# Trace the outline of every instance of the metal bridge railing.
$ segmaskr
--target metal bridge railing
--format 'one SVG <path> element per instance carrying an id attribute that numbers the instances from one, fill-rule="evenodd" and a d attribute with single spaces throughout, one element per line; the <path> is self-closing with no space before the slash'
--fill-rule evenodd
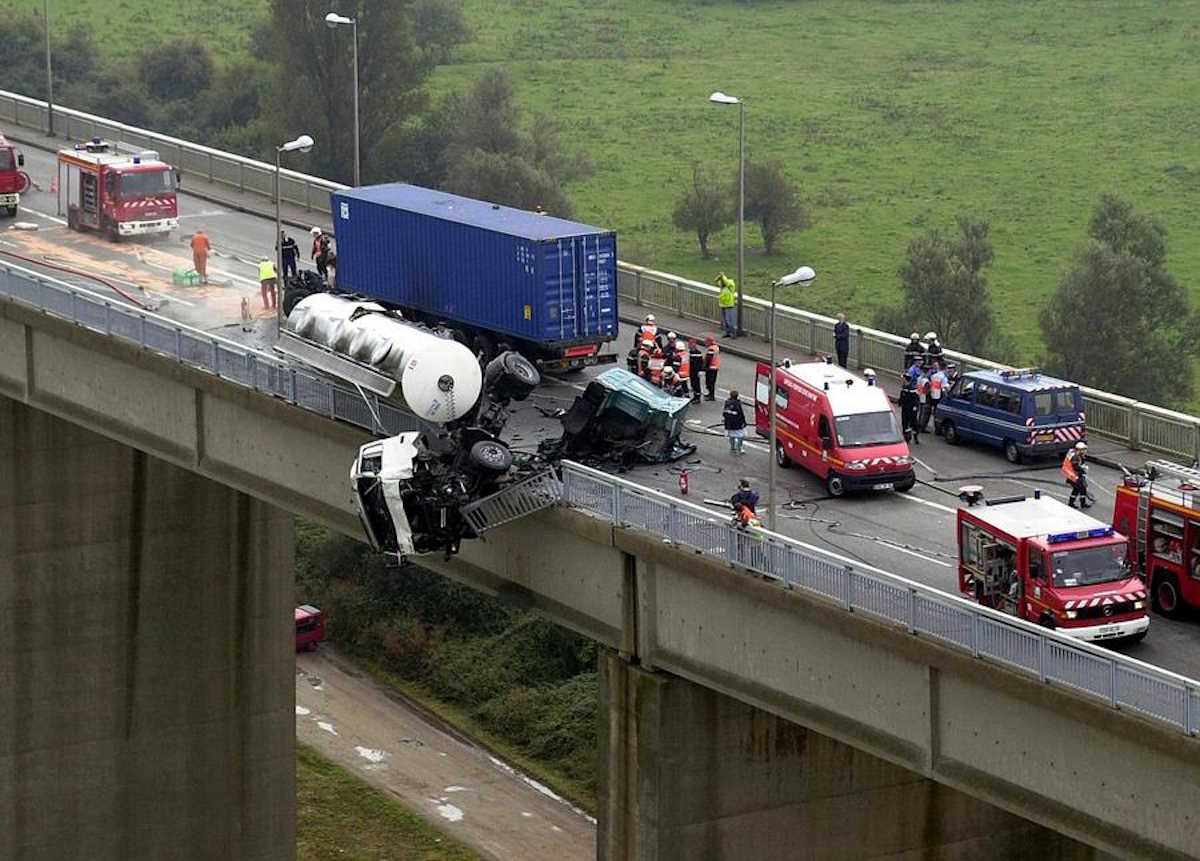
<path id="1" fill-rule="evenodd" d="M 742 532 L 717 513 L 579 464 L 563 462 L 561 485 L 550 475 L 538 475 L 516 487 L 519 492 L 484 501 L 472 515 L 481 530 L 542 508 L 556 495 L 559 502 L 602 517 L 617 526 L 632 527 L 834 601 L 848 611 L 866 613 L 972 653 L 1108 702 L 1113 707 L 1135 710 L 1195 735 L 1200 725 L 1200 683 L 1059 635 L 900 577 L 835 564 L 809 552 L 795 541 L 768 531 Z M 0 263 L 0 296 L 99 333 L 128 341 L 225 380 L 376 434 L 391 435 L 419 428 L 415 418 L 371 393 L 362 394 L 295 367 L 270 355 L 11 264 Z"/>
<path id="2" fill-rule="evenodd" d="M 21 267 L 0 261 L 0 295 L 102 334 L 125 340 L 230 382 L 277 398 L 332 419 L 343 421 L 374 433 L 388 435 L 419 429 L 416 418 L 372 393 L 361 393 L 300 369 L 264 352 L 177 323 L 169 319 L 98 295 Z"/>
<path id="3" fill-rule="evenodd" d="M 906 579 L 833 562 L 812 553 L 785 536 L 763 530 L 748 532 L 735 528 L 726 516 L 577 463 L 562 463 L 562 504 L 598 516 L 619 527 L 633 528 L 781 582 L 788 588 L 799 589 L 828 599 L 849 612 L 864 613 L 895 624 L 913 634 L 932 638 L 985 660 L 1004 665 L 1048 683 L 1080 692 L 1116 708 L 1134 711 L 1166 723 L 1192 736 L 1200 732 L 1200 683 L 1018 619 Z"/>
<path id="4" fill-rule="evenodd" d="M 65 138 L 78 140 L 99 136 L 157 151 L 185 174 L 273 200 L 274 165 L 57 105 L 54 109 L 55 127 Z M 1132 449 L 1146 448 L 1188 461 L 1200 458 L 1200 418 L 1085 387 L 1083 391 L 1088 430 L 1124 443 Z M 624 262 L 619 263 L 618 290 L 621 299 L 641 307 L 663 310 L 717 328 L 719 317 L 714 286 Z M 778 340 L 783 344 L 807 353 L 833 353 L 833 319 L 781 304 L 777 312 Z M 858 368 L 869 367 L 881 372 L 900 374 L 905 338 L 866 327 L 852 327 L 850 356 Z M 329 192 L 347 187 L 336 182 L 285 169 L 281 173 L 281 200 L 318 212 L 329 213 Z M 43 131 L 47 128 L 47 104 L 43 101 L 0 89 L 0 122 Z M 767 336 L 769 303 L 747 296 L 744 303 L 744 324 L 750 334 Z M 949 350 L 946 354 L 964 369 L 1003 368 L 1008 366 Z"/>

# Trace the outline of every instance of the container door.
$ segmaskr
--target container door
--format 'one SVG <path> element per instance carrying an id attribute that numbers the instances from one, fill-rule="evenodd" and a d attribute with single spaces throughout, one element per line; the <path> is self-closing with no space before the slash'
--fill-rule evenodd
<path id="1" fill-rule="evenodd" d="M 582 265 L 582 253 L 578 247 L 579 239 L 559 239 L 557 243 L 557 262 L 558 266 L 557 279 L 558 294 L 557 298 L 558 314 L 557 331 L 551 333 L 551 337 L 561 340 L 569 340 L 579 336 L 579 316 L 578 297 Z"/>
<path id="2" fill-rule="evenodd" d="M 614 301 L 615 285 L 610 284 L 611 253 L 611 237 L 594 234 L 573 239 L 577 249 L 576 255 L 579 265 L 576 281 L 578 287 L 577 302 L 579 310 L 578 337 L 612 336 L 611 326 L 604 326 L 602 321 L 610 315 Z"/>

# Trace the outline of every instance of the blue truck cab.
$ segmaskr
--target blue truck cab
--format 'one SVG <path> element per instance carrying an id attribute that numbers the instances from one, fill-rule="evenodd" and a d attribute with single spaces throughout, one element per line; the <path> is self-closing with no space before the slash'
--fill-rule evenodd
<path id="1" fill-rule="evenodd" d="M 962 440 L 976 441 L 1001 448 L 1010 462 L 1018 463 L 1026 457 L 1061 456 L 1076 443 L 1086 438 L 1085 416 L 1081 392 L 1077 384 L 1042 374 L 1036 367 L 1016 370 L 985 370 L 968 372 L 959 376 L 937 409 L 935 425 L 948 443 L 955 444 Z"/>

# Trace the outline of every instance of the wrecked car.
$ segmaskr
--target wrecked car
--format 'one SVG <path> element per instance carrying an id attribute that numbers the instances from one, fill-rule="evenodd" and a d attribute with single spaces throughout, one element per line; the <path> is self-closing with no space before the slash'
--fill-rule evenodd
<path id="1" fill-rule="evenodd" d="M 638 463 L 659 463 L 670 462 L 694 453 L 697 446 L 679 441 L 691 402 L 690 398 L 670 396 L 644 379 L 623 369 L 612 368 L 597 376 L 561 417 L 563 435 L 559 440 L 542 443 L 542 452 L 551 457 L 565 457 L 588 462 L 615 462 L 626 468 Z"/>

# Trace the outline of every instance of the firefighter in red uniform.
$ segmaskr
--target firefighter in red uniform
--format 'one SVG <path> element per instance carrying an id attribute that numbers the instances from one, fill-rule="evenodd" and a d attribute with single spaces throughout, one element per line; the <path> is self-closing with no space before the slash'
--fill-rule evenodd
<path id="1" fill-rule="evenodd" d="M 637 374 L 644 379 L 650 380 L 650 362 L 652 357 L 653 345 L 653 341 L 644 338 L 641 343 L 637 358 Z"/>
<path id="2" fill-rule="evenodd" d="M 666 366 L 666 359 L 661 347 L 655 346 L 651 355 L 649 362 L 649 381 L 656 386 L 661 386 L 663 377 L 663 371 Z"/>
<path id="3" fill-rule="evenodd" d="M 658 329 L 655 316 L 652 314 L 647 314 L 635 337 L 639 343 L 648 339 L 657 344 L 658 334 Z"/>
<path id="4" fill-rule="evenodd" d="M 674 365 L 678 376 L 681 396 L 686 396 L 690 395 L 689 384 L 691 373 L 690 357 L 687 344 L 680 338 L 674 342 Z"/>
<path id="5" fill-rule="evenodd" d="M 706 337 L 705 363 L 704 368 L 707 393 L 705 397 L 706 401 L 715 401 L 715 393 L 717 376 L 721 365 L 720 349 L 712 335 Z"/>
<path id="6" fill-rule="evenodd" d="M 1077 497 L 1081 508 L 1089 508 L 1092 504 L 1088 491 L 1086 477 L 1087 467 L 1085 461 L 1087 447 L 1086 443 L 1079 441 L 1069 450 L 1064 458 L 1061 469 L 1067 484 L 1073 488 L 1067 505 L 1075 507 Z"/>

